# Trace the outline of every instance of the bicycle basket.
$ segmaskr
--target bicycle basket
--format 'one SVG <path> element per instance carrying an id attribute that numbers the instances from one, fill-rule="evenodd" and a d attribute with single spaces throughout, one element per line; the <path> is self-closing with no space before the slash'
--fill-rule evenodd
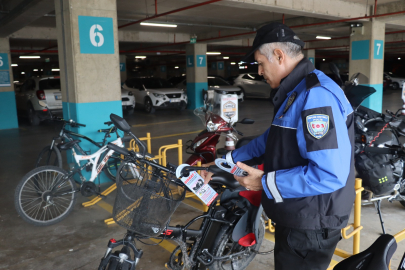
<path id="1" fill-rule="evenodd" d="M 177 208 L 185 196 L 185 189 L 178 186 L 171 181 L 175 176 L 165 173 L 153 167 L 141 162 L 124 162 L 118 170 L 119 174 L 117 181 L 117 194 L 113 210 L 113 218 L 117 224 L 141 235 L 151 237 L 159 235 L 165 228 L 170 218 Z"/>

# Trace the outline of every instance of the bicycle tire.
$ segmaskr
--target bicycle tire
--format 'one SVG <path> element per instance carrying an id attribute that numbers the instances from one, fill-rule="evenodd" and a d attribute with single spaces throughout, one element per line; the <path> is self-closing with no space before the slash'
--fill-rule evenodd
<path id="1" fill-rule="evenodd" d="M 232 238 L 232 228 L 225 230 L 221 230 L 216 237 L 219 239 L 212 253 L 216 256 L 220 256 L 229 255 L 226 251 L 227 244 Z M 211 270 L 229 270 L 233 269 L 229 259 L 228 261 L 216 261 L 208 268 Z M 252 252 L 247 256 L 240 258 L 238 257 L 238 269 L 245 269 L 255 257 L 256 253 Z M 257 239 L 257 243 L 252 247 L 255 251 L 259 249 L 263 240 L 265 231 L 264 221 L 260 218 L 260 224 L 259 231 Z M 238 244 L 235 244 L 241 248 L 244 248 Z"/>
<path id="2" fill-rule="evenodd" d="M 41 166 L 43 167 L 36 168 L 27 173 L 20 181 L 15 191 L 14 200 L 16 210 L 23 220 L 31 224 L 38 226 L 46 226 L 55 224 L 66 218 L 73 209 L 76 200 L 75 185 L 74 180 L 70 178 L 62 185 L 57 188 L 58 190 L 69 193 L 61 196 L 49 198 L 48 194 L 49 190 L 53 188 L 63 176 L 67 175 L 67 172 L 61 168 L 54 166 Z"/>
<path id="3" fill-rule="evenodd" d="M 55 144 L 51 151 L 51 145 L 44 147 L 41 151 L 36 161 L 35 168 L 48 165 L 52 166 L 56 166 L 62 168 L 62 157 L 60 151 Z"/>

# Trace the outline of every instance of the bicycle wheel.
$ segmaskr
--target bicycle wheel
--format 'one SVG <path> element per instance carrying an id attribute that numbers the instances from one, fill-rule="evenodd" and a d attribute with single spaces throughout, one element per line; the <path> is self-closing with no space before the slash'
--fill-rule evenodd
<path id="1" fill-rule="evenodd" d="M 59 222 L 65 218 L 73 209 L 76 198 L 74 179 L 69 178 L 63 183 L 61 182 L 63 177 L 67 175 L 67 171 L 55 166 L 43 166 L 38 168 L 33 169 L 22 178 L 15 191 L 14 201 L 17 212 L 26 222 L 38 226 L 48 226 Z"/>
<path id="2" fill-rule="evenodd" d="M 219 239 L 212 253 L 216 256 L 224 256 L 239 252 L 246 248 L 240 245 L 232 240 L 232 230 L 221 230 L 216 237 Z M 251 251 L 246 255 L 238 256 L 235 262 L 233 262 L 237 264 L 237 269 L 245 269 L 257 254 Z M 234 269 L 231 264 L 231 260 L 226 261 L 216 261 L 208 268 L 211 270 L 229 270 Z M 257 237 L 257 243 L 250 248 L 254 250 L 259 250 L 264 237 L 265 228 L 264 226 L 264 222 L 261 218 L 260 225 Z"/>
<path id="3" fill-rule="evenodd" d="M 35 166 L 35 168 L 48 165 L 55 166 L 62 168 L 62 157 L 59 149 L 54 145 L 54 146 L 51 151 L 51 146 L 47 146 L 43 148 L 38 156 Z"/>
<path id="4" fill-rule="evenodd" d="M 113 153 L 113 154 L 108 160 L 103 169 L 104 172 L 107 177 L 111 180 L 115 182 L 116 180 L 116 176 L 118 169 L 121 164 L 122 160 L 120 159 L 120 155 L 116 153 Z M 101 158 L 100 160 L 102 160 Z"/>

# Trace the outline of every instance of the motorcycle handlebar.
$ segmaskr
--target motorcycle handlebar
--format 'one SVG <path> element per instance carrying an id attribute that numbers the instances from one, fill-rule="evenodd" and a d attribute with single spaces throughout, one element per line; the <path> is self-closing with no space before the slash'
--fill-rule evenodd
<path id="1" fill-rule="evenodd" d="M 387 148 L 373 147 L 365 147 L 364 151 L 367 152 L 371 153 L 384 154 L 398 154 L 398 149 Z"/>

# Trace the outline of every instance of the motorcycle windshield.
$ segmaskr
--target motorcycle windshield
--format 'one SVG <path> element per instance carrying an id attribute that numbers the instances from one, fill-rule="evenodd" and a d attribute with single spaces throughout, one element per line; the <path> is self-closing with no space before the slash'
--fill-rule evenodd
<path id="1" fill-rule="evenodd" d="M 366 98 L 376 92 L 376 91 L 373 87 L 362 85 L 358 85 L 356 86 L 355 86 L 350 89 L 345 93 L 348 100 L 352 106 L 354 110 L 356 110 Z"/>

